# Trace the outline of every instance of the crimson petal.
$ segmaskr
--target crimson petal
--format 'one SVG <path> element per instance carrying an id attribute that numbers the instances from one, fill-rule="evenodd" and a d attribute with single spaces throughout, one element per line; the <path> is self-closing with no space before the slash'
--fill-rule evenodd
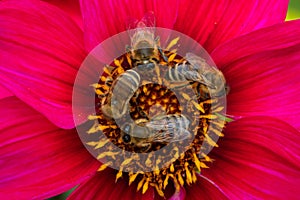
<path id="1" fill-rule="evenodd" d="M 265 115 L 277 117 L 291 124 L 300 130 L 300 123 L 299 119 L 300 113 L 300 94 L 299 96 L 300 82 L 299 76 L 300 72 L 300 20 L 293 21 L 263 29 L 235 39 L 219 47 L 212 55 L 216 63 L 222 70 L 231 89 L 228 98 L 228 114 L 238 116 L 248 116 Z"/>
<path id="2" fill-rule="evenodd" d="M 213 199 L 224 200 L 229 198 L 224 194 L 224 193 L 217 185 L 207 178 L 200 175 L 199 177 L 198 175 L 198 182 L 190 187 L 187 187 L 186 199 L 201 200 L 210 200 L 208 199 L 215 200 Z"/>
<path id="3" fill-rule="evenodd" d="M 83 35 L 81 29 L 67 16 L 57 8 L 49 4 L 38 1 L 10 1 L 6 2 L 0 2 L 0 24 L 1 28 L 0 37 L 0 79 L 2 84 L 18 97 L 31 106 L 40 112 L 44 114 L 47 118 L 60 127 L 66 128 L 70 128 L 74 127 L 71 102 L 72 96 L 72 89 L 77 71 L 85 55 L 83 48 Z"/>
<path id="4" fill-rule="evenodd" d="M 139 200 L 143 199 L 144 200 L 150 200 L 154 199 L 155 194 L 151 186 L 144 195 L 140 192 L 142 191 L 137 192 L 135 183 L 128 187 L 128 180 L 119 179 L 117 183 L 115 183 L 115 179 L 116 175 L 115 170 L 111 169 L 105 169 L 105 171 L 100 172 L 96 174 L 88 180 L 83 184 L 82 184 L 73 192 L 69 198 L 69 200 L 93 199 L 98 200 L 106 199 L 109 200 L 121 199 L 126 200 L 130 200 L 134 199 Z"/>
<path id="5" fill-rule="evenodd" d="M 178 19 L 175 25 L 175 29 L 190 36 L 201 44 L 210 52 L 220 44 L 235 37 L 261 28 L 267 26 L 282 22 L 285 20 L 287 10 L 289 1 L 287 0 L 273 0 L 267 1 L 247 0 L 233 1 L 235 0 L 227 1 L 229 0 L 210 1 L 210 0 L 198 2 L 186 0 L 182 0 L 179 7 Z"/>
<path id="6" fill-rule="evenodd" d="M 222 69 L 226 67 L 232 63 L 236 62 L 242 58 L 263 52 L 278 50 L 288 48 L 300 44 L 300 30 L 299 28 L 300 24 L 300 20 L 296 20 L 292 21 L 289 21 L 264 28 L 236 38 L 220 46 L 212 52 L 211 56 L 213 57 L 215 63 Z"/>
<path id="7" fill-rule="evenodd" d="M 156 17 L 156 26 L 161 27 L 168 28 L 172 29 L 175 22 L 177 16 L 178 4 L 178 0 L 172 2 L 164 0 L 157 0 L 153 1 L 147 0 L 146 1 L 132 0 L 127 1 L 121 0 L 106 1 L 94 0 L 81 0 L 81 10 L 83 15 L 84 25 L 84 29 L 86 46 L 87 50 L 91 50 L 101 42 L 109 37 L 126 30 L 127 21 L 129 18 L 133 18 L 139 20 L 148 12 L 153 11 Z"/>
<path id="8" fill-rule="evenodd" d="M 0 99 L 1 99 L 12 96 L 14 95 L 8 90 L 0 84 Z"/>
<path id="9" fill-rule="evenodd" d="M 79 0 L 63 0 L 65 1 L 57 0 L 43 0 L 58 7 L 64 11 L 76 22 L 79 27 L 82 27 L 83 25 L 81 13 L 80 8 Z"/>
<path id="10" fill-rule="evenodd" d="M 1 135 L 0 142 L 0 195 L 1 199 L 17 199 L 21 198 L 28 199 L 36 198 L 40 199 L 50 197 L 70 189 L 78 184 L 99 167 L 99 163 L 89 154 L 82 144 L 75 130 L 64 130 L 60 129 L 55 126 L 40 114 L 15 97 L 11 97 L 0 100 L 0 111 L 1 109 L 0 124 Z"/>
<path id="11" fill-rule="evenodd" d="M 230 199 L 297 199 L 300 181 L 300 133 L 286 123 L 271 117 L 248 117 L 236 121 L 229 124 L 225 131 L 225 137 L 219 141 L 219 148 L 214 149 L 211 156 L 215 159 L 210 168 L 203 171 L 203 176 L 207 177 L 220 187 Z"/>

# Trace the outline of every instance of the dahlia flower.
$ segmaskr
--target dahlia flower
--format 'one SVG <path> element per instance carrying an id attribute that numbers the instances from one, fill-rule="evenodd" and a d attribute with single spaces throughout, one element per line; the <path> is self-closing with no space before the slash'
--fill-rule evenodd
<path id="1" fill-rule="evenodd" d="M 28 1 L 0 1 L 0 99 L 1 121 L 0 158 L 1 169 L 0 178 L 0 196 L 4 199 L 42 199 L 51 197 L 76 187 L 69 199 L 158 199 L 162 198 L 175 199 L 297 199 L 300 182 L 300 140 L 299 129 L 300 97 L 299 93 L 300 83 L 300 20 L 285 22 L 288 0 L 257 1 L 253 0 L 232 1 L 228 0 L 195 2 L 185 0 L 171 1 L 107 1 L 89 0 L 78 2 L 41 1 L 30 0 Z M 99 44 L 114 35 L 126 30 L 126 20 L 130 17 L 140 20 L 149 10 L 155 14 L 156 26 L 178 31 L 192 38 L 204 47 L 219 69 L 223 73 L 230 90 L 227 96 L 227 115 L 233 120 L 228 120 L 219 140 L 211 152 L 199 161 L 191 154 L 187 161 L 181 160 L 178 165 L 165 168 L 165 174 L 155 182 L 153 177 L 160 175 L 162 171 L 147 174 L 149 179 L 144 179 L 146 173 L 127 173 L 108 168 L 97 160 L 89 153 L 80 139 L 77 132 L 85 128 L 84 123 L 74 123 L 72 107 L 72 95 L 77 73 L 86 56 Z M 190 170 L 189 165 L 194 165 L 198 168 Z M 160 187 L 163 181 L 167 187 Z"/>

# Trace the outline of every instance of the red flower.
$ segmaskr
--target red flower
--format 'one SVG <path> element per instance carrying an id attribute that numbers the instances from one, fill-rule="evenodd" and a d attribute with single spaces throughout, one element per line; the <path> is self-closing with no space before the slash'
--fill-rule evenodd
<path id="1" fill-rule="evenodd" d="M 159 196 L 151 186 L 144 195 L 136 191 L 136 186 L 129 186 L 126 181 L 120 180 L 115 184 L 115 172 L 111 170 L 97 173 L 100 164 L 89 154 L 81 143 L 74 127 L 72 112 L 72 89 L 77 71 L 88 52 L 101 42 L 111 36 L 125 30 L 125 21 L 127 15 L 140 19 L 149 10 L 155 13 L 157 20 L 157 26 L 173 29 L 188 35 L 199 42 L 210 54 L 219 68 L 224 74 L 231 89 L 227 99 L 228 105 L 228 114 L 242 118 L 228 124 L 225 131 L 225 137 L 220 140 L 219 148 L 215 148 L 210 156 L 215 160 L 208 169 L 203 170 L 196 184 L 183 188 L 171 198 L 202 199 L 296 199 L 300 178 L 300 149 L 298 144 L 300 140 L 299 130 L 300 96 L 298 91 L 300 87 L 300 20 L 284 22 L 288 1 L 283 0 L 257 1 L 209 1 L 197 2 L 184 0 L 172 2 L 166 1 L 123 1 L 99 2 L 101 1 L 81 1 L 82 22 L 76 13 L 76 6 L 67 12 L 47 3 L 36 1 L 0 1 L 0 99 L 0 126 L 2 136 L 0 140 L 0 197 L 13 199 L 44 198 L 53 196 L 80 184 L 70 198 L 79 199 L 128 199 L 155 198 Z"/>

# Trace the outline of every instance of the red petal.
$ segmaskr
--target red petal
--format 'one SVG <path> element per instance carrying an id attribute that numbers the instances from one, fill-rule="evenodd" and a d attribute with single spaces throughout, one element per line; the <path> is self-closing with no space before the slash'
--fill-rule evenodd
<path id="1" fill-rule="evenodd" d="M 289 0 L 279 0 L 262 1 L 252 0 L 230 1 L 226 0 L 214 1 L 203 1 L 200 3 L 196 3 L 193 1 L 184 0 L 186 1 L 181 1 L 179 8 L 178 19 L 175 25 L 175 29 L 190 36 L 195 39 L 206 48 L 209 52 L 222 43 L 235 37 L 260 28 L 282 22 L 285 20 Z"/>
<path id="2" fill-rule="evenodd" d="M 61 11 L 55 7 L 39 1 L 32 3 L 20 1 L 10 1 L 8 2 L 1 2 L 0 15 L 0 24 L 1 28 L 0 37 L 0 75 L 1 83 L 18 97 L 28 104 L 42 113 L 50 120 L 60 127 L 69 128 L 74 127 L 71 105 L 72 93 L 72 87 L 75 79 L 76 73 L 85 55 L 83 48 L 83 39 L 82 32 L 71 19 L 70 19 Z"/>
<path id="3" fill-rule="evenodd" d="M 88 180 L 83 184 L 82 184 L 73 192 L 69 198 L 70 200 L 77 199 L 79 200 L 84 199 L 88 199 L 103 200 L 101 199 L 112 200 L 118 199 L 127 200 L 134 200 L 132 199 L 140 200 L 138 199 L 149 200 L 154 199 L 154 192 L 151 186 L 143 196 L 141 191 L 137 192 L 135 183 L 128 187 L 128 180 L 119 179 L 117 183 L 115 183 L 115 179 L 116 175 L 115 170 L 111 169 L 105 169 L 105 170 L 96 174 Z"/>
<path id="4" fill-rule="evenodd" d="M 177 0 L 173 2 L 157 0 L 153 1 L 147 0 L 149 1 L 130 0 L 125 2 L 124 0 L 107 1 L 91 0 L 81 0 L 81 8 L 83 16 L 84 22 L 84 29 L 87 49 L 90 50 L 92 49 L 101 42 L 109 37 L 126 30 L 126 22 L 129 18 L 133 18 L 139 20 L 149 11 L 153 11 L 156 17 L 156 26 L 168 28 L 172 28 L 175 22 L 177 15 L 178 5 Z"/>
<path id="5" fill-rule="evenodd" d="M 219 200 L 228 199 L 221 189 L 214 183 L 210 180 L 205 177 L 201 176 L 198 177 L 198 182 L 190 187 L 187 187 L 186 198 L 188 200 L 188 199 L 199 200 L 218 199 Z"/>
<path id="6" fill-rule="evenodd" d="M 0 84 L 0 99 L 1 99 L 12 96 L 14 95 L 8 90 Z"/>
<path id="7" fill-rule="evenodd" d="M 228 65 L 239 60 L 240 59 L 247 56 L 267 51 L 284 49 L 289 47 L 294 46 L 300 43 L 300 30 L 299 28 L 300 24 L 300 20 L 296 20 L 294 21 L 290 21 L 272 26 L 264 28 L 236 38 L 220 46 L 212 52 L 211 56 L 213 57 L 215 63 L 222 69 Z"/>
<path id="8" fill-rule="evenodd" d="M 281 121 L 268 117 L 249 117 L 230 123 L 225 131 L 225 137 L 219 141 L 220 148 L 215 148 L 212 152 L 214 156 L 215 160 L 209 169 L 203 171 L 203 175 L 207 177 L 217 184 L 226 194 L 231 199 L 298 199 L 298 194 L 300 182 L 300 133 L 292 127 Z"/>
<path id="9" fill-rule="evenodd" d="M 0 167 L 1 171 L 0 176 L 0 196 L 11 199 L 20 198 L 29 199 L 36 198 L 40 199 L 53 196 L 69 189 L 80 183 L 88 175 L 96 171 L 99 164 L 87 151 L 82 144 L 75 130 L 63 130 L 56 127 L 40 114 L 27 106 L 15 97 L 11 97 L 0 100 L 0 108 L 1 112 L 0 121 L 1 138 L 0 139 Z"/>
<path id="10" fill-rule="evenodd" d="M 65 1 L 57 0 L 45 0 L 45 1 L 58 7 L 68 14 L 77 24 L 80 27 L 84 26 L 83 25 L 81 13 L 80 8 L 79 0 L 63 0 Z"/>
<path id="11" fill-rule="evenodd" d="M 291 124 L 300 130 L 300 123 L 299 119 L 300 113 L 300 97 L 299 93 L 300 85 L 300 81 L 299 77 L 300 71 L 300 20 L 268 28 L 249 34 L 231 41 L 217 49 L 213 54 L 216 62 L 223 72 L 231 89 L 228 98 L 228 113 L 232 115 L 241 116 L 245 116 L 268 115 L 277 117 Z M 235 55 L 232 57 L 229 52 Z"/>

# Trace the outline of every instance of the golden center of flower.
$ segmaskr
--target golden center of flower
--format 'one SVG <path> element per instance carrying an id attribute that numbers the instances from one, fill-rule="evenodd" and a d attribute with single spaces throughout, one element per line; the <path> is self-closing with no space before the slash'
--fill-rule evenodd
<path id="1" fill-rule="evenodd" d="M 149 186 L 153 186 L 160 196 L 164 196 L 165 189 L 169 186 L 174 187 L 177 191 L 181 187 L 193 184 L 197 181 L 197 173 L 200 173 L 202 168 L 208 168 L 207 163 L 213 161 L 207 154 L 207 150 L 218 146 L 215 138 L 222 137 L 222 131 L 225 122 L 222 113 L 224 108 L 219 99 L 212 96 L 208 86 L 204 83 L 195 81 L 185 82 L 179 82 L 170 81 L 172 75 L 176 76 L 178 66 L 189 63 L 184 57 L 177 55 L 176 50 L 163 50 L 164 58 L 160 57 L 156 58 L 154 65 L 145 72 L 134 69 L 135 65 L 130 51 L 116 59 L 109 66 L 105 66 L 104 71 L 98 83 L 94 84 L 96 95 L 96 115 L 88 118 L 96 122 L 87 133 L 92 134 L 100 131 L 104 134 L 87 144 L 99 153 L 97 159 L 104 163 L 98 171 L 104 170 L 108 166 L 120 166 L 116 174 L 116 181 L 122 177 L 127 177 L 130 184 L 137 180 L 137 189 L 145 193 Z M 159 155 L 152 153 L 160 151 Z M 116 87 L 115 96 L 115 100 L 113 94 Z M 129 158 L 127 152 L 131 152 Z M 117 145 L 118 151 L 114 150 Z M 126 112 L 130 118 L 126 117 Z"/>

